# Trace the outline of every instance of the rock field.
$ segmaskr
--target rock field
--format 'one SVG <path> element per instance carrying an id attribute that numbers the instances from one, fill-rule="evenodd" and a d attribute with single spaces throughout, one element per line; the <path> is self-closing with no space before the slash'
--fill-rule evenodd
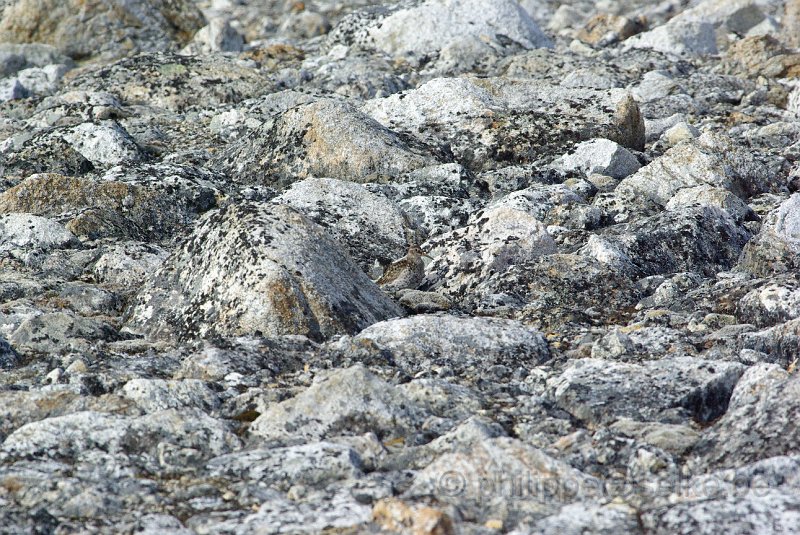
<path id="1" fill-rule="evenodd" d="M 591 534 L 736 535 L 800 532 L 800 0 L 0 0 L 0 534 L 343 534 L 477 535 Z"/>

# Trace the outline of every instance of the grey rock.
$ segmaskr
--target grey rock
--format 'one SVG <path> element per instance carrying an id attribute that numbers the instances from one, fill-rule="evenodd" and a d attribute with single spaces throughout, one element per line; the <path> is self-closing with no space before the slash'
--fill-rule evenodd
<path id="1" fill-rule="evenodd" d="M 745 247 L 740 263 L 740 267 L 757 275 L 766 275 L 791 271 L 798 266 L 797 258 L 800 251 L 800 193 L 795 193 L 765 218 L 760 231 Z"/>
<path id="2" fill-rule="evenodd" d="M 309 486 L 322 485 L 339 480 L 363 477 L 361 460 L 354 450 L 346 446 L 328 442 L 318 442 L 300 445 L 267 449 L 265 448 L 236 452 L 212 459 L 208 463 L 209 473 L 216 477 L 243 478 L 273 487 L 287 492 L 293 485 L 305 485 Z"/>
<path id="3" fill-rule="evenodd" d="M 129 326 L 154 337 L 173 336 L 183 339 L 216 335 L 271 334 L 301 334 L 318 339 L 338 333 L 356 331 L 380 320 L 402 315 L 402 311 L 387 298 L 321 228 L 288 206 L 244 204 L 234 205 L 201 218 L 191 236 L 164 264 L 141 291 L 129 313 Z M 243 255 L 253 260 L 251 264 L 239 263 Z"/>
<path id="4" fill-rule="evenodd" d="M 0 80 L 0 102 L 17 99 L 26 98 L 29 94 L 28 90 L 23 86 L 19 79 L 15 78 Z"/>
<path id="5" fill-rule="evenodd" d="M 644 143 L 644 125 L 637 105 L 626 91 L 619 89 L 603 91 L 580 88 L 565 88 L 523 79 L 491 78 L 481 79 L 465 77 L 461 78 L 437 78 L 413 90 L 367 102 L 362 109 L 384 126 L 423 138 L 433 145 L 447 142 L 459 163 L 475 171 L 495 168 L 514 163 L 529 163 L 545 157 L 544 153 L 558 147 L 566 151 L 580 141 L 604 137 L 626 147 L 641 149 Z M 518 143 L 520 136 L 527 140 L 523 146 Z"/>
<path id="6" fill-rule="evenodd" d="M 399 297 L 398 302 L 405 309 L 414 314 L 420 314 L 436 312 L 443 312 L 451 309 L 453 305 L 452 301 L 446 297 L 436 292 L 428 292 L 417 290 L 406 290 L 398 293 Z"/>
<path id="7" fill-rule="evenodd" d="M 800 318 L 800 288 L 795 280 L 788 280 L 771 283 L 749 292 L 740 300 L 737 306 L 737 316 L 759 327 L 767 327 L 795 319 Z"/>
<path id="8" fill-rule="evenodd" d="M 55 455 L 65 458 L 75 458 L 89 451 L 98 449 L 110 453 L 129 451 L 157 455 L 158 444 L 167 442 L 198 450 L 208 457 L 229 452 L 240 445 L 240 440 L 221 424 L 200 411 L 189 409 L 181 411 L 171 409 L 136 418 L 131 418 L 88 411 L 63 416 L 48 418 L 22 426 L 7 437 L 0 448 L 6 455 L 18 458 Z"/>
<path id="9" fill-rule="evenodd" d="M 541 535 L 557 532 L 572 535 L 577 535 L 589 532 L 597 534 L 632 533 L 638 533 L 640 529 L 635 510 L 630 506 L 618 505 L 596 505 L 574 504 L 563 507 L 559 513 L 545 518 L 530 528 L 512 532 L 516 535 Z"/>
<path id="10" fill-rule="evenodd" d="M 741 384 L 734 390 L 729 410 L 705 435 L 703 439 L 695 448 L 695 452 L 703 455 L 710 465 L 731 467 L 780 455 L 788 454 L 796 450 L 799 435 L 797 427 L 791 416 L 796 409 L 797 391 L 800 385 L 796 375 L 789 375 L 772 365 L 763 364 L 752 368 L 742 377 Z"/>
<path id="11" fill-rule="evenodd" d="M 250 430 L 253 435 L 268 440 L 289 441 L 295 438 L 315 440 L 342 435 L 351 435 L 355 433 L 376 432 L 379 436 L 387 439 L 413 436 L 428 414 L 415 404 L 400 390 L 387 384 L 361 366 L 355 366 L 350 368 L 336 371 L 320 378 L 306 390 L 294 398 L 271 406 L 253 422 Z"/>
<path id="12" fill-rule="evenodd" d="M 723 188 L 744 199 L 766 190 L 768 179 L 751 156 L 728 140 L 720 137 L 706 134 L 696 140 L 680 144 L 635 174 L 622 181 L 614 193 L 620 196 L 633 199 L 643 197 L 663 206 L 682 188 L 706 185 Z"/>
<path id="13" fill-rule="evenodd" d="M 579 500 L 588 501 L 600 491 L 600 482 L 534 448 L 514 439 L 500 437 L 481 441 L 472 445 L 471 449 L 444 454 L 424 469 L 416 474 L 406 496 L 433 495 L 440 501 L 458 506 L 465 518 L 474 522 L 483 523 L 491 519 L 499 519 L 512 525 L 525 516 L 543 517 L 554 513 L 562 506 Z"/>
<path id="14" fill-rule="evenodd" d="M 551 46 L 550 42 L 526 12 L 515 2 L 504 0 L 488 5 L 472 0 L 459 0 L 454 5 L 441 0 L 423 0 L 410 3 L 357 12 L 345 18 L 334 28 L 328 39 L 329 46 L 340 44 L 368 49 L 373 48 L 417 64 L 422 63 L 427 58 L 438 58 L 439 70 L 449 65 L 448 56 L 452 55 L 465 65 L 479 62 L 487 56 L 496 55 L 495 48 L 510 47 L 511 43 L 522 49 Z M 410 35 L 406 29 L 410 25 L 418 29 Z M 488 43 L 481 40 L 484 35 L 488 37 Z"/>
<path id="15" fill-rule="evenodd" d="M 69 142 L 74 149 L 95 165 L 99 164 L 114 165 L 126 162 L 139 160 L 141 155 L 134 141 L 117 123 L 110 122 L 106 124 L 99 124 L 85 123 L 77 126 L 70 132 L 64 135 L 64 139 Z"/>
<path id="16" fill-rule="evenodd" d="M 316 346 L 303 336 L 284 336 L 275 338 L 259 339 L 240 338 L 215 344 L 207 343 L 204 348 L 192 353 L 182 360 L 180 368 L 174 378 L 188 378 L 206 381 L 229 381 L 235 384 L 246 382 L 245 377 L 258 382 L 262 377 L 269 379 L 279 374 L 300 369 Z"/>
<path id="17" fill-rule="evenodd" d="M 0 338 L 0 369 L 7 369 L 15 366 L 19 363 L 20 359 L 18 355 L 5 339 Z"/>
<path id="18" fill-rule="evenodd" d="M 689 206 L 714 206 L 727 212 L 736 221 L 741 223 L 747 220 L 752 220 L 757 217 L 751 208 L 738 197 L 728 190 L 707 185 L 682 188 L 665 204 L 665 210 L 678 211 Z"/>
<path id="19" fill-rule="evenodd" d="M 283 188 L 297 180 L 312 176 L 333 178 L 357 182 L 384 181 L 415 169 L 436 163 L 436 157 L 420 143 L 407 136 L 403 137 L 379 124 L 347 103 L 331 100 L 323 100 L 309 104 L 298 106 L 272 118 L 247 138 L 235 143 L 216 160 L 217 169 L 231 174 L 238 182 L 249 184 L 262 184 Z"/>
<path id="20" fill-rule="evenodd" d="M 641 292 L 626 273 L 588 256 L 573 254 L 553 254 L 531 261 L 514 265 L 502 274 L 491 275 L 476 288 L 475 293 L 478 300 L 475 306 L 482 314 L 495 314 L 530 322 L 541 329 L 555 328 L 567 322 L 577 321 L 584 322 L 615 323 L 629 318 L 628 311 L 640 300 Z"/>
<path id="21" fill-rule="evenodd" d="M 193 41 L 189 48 L 188 52 L 206 53 L 213 52 L 239 52 L 242 48 L 244 43 L 243 38 L 230 24 L 228 20 L 213 19 L 210 23 L 197 31 L 194 35 Z"/>
<path id="22" fill-rule="evenodd" d="M 495 365 L 502 365 L 512 369 L 533 367 L 550 359 L 550 351 L 542 334 L 516 321 L 485 318 L 473 318 L 442 315 L 419 315 L 411 317 L 386 321 L 372 325 L 355 336 L 331 343 L 332 348 L 347 352 L 365 348 L 367 352 L 390 356 L 394 363 L 410 375 L 431 371 L 444 367 L 457 372 L 461 376 L 468 375 L 467 370 L 474 369 L 474 375 L 478 377 L 485 375 L 483 371 Z"/>
<path id="23" fill-rule="evenodd" d="M 404 255 L 407 248 L 407 238 L 414 235 L 402 210 L 391 200 L 370 192 L 361 185 L 335 179 L 308 179 L 296 183 L 272 201 L 289 206 L 302 213 L 327 230 L 336 241 L 344 246 L 365 272 L 369 273 L 375 262 L 384 265 Z"/>
<path id="24" fill-rule="evenodd" d="M 24 44 L 2 43 L 0 46 L 0 78 L 9 77 L 24 69 L 38 67 L 44 67 L 54 65 L 63 65 L 72 66 L 71 60 L 52 46 L 39 43 Z"/>
<path id="25" fill-rule="evenodd" d="M 91 272 L 98 282 L 105 283 L 131 291 L 135 291 L 139 286 L 143 284 L 144 280 L 161 266 L 168 256 L 168 252 L 158 246 L 137 242 L 123 242 L 102 246 L 97 257 L 91 267 Z"/>
<path id="26" fill-rule="evenodd" d="M 126 383 L 121 392 L 124 397 L 132 401 L 143 410 L 148 413 L 169 409 L 179 409 L 189 407 L 197 408 L 207 412 L 219 406 L 220 402 L 217 394 L 202 381 L 189 379 L 174 381 L 168 381 L 156 379 L 132 379 Z"/>
<path id="27" fill-rule="evenodd" d="M 437 237 L 425 246 L 435 258 L 426 268 L 426 280 L 422 289 L 432 289 L 457 300 L 470 288 L 474 287 L 492 273 L 502 273 L 510 267 L 556 251 L 555 244 L 542 223 L 533 216 L 524 211 L 504 206 L 498 206 L 476 213 L 468 226 Z"/>
<path id="28" fill-rule="evenodd" d="M 702 422 L 709 422 L 725 413 L 731 393 L 744 369 L 741 364 L 726 362 L 709 362 L 689 357 L 671 357 L 640 365 L 618 363 L 592 359 L 581 359 L 572 361 L 561 375 L 548 382 L 549 394 L 557 404 L 580 420 L 610 422 L 623 417 L 643 421 L 661 421 L 667 423 L 683 423 L 690 417 Z M 642 399 L 642 392 L 652 391 L 652 395 Z"/>
<path id="29" fill-rule="evenodd" d="M 162 239 L 170 237 L 191 224 L 201 213 L 215 206 L 217 190 L 202 174 L 198 176 L 191 168 L 160 164 L 139 167 L 114 167 L 99 180 L 51 174 L 32 175 L 14 187 L 0 194 L 0 212 L 24 212 L 67 220 L 66 228 L 78 236 L 95 239 L 103 237 L 116 236 L 132 239 Z"/>
<path id="30" fill-rule="evenodd" d="M 690 271 L 707 274 L 728 270 L 736 264 L 743 249 L 750 238 L 750 234 L 742 227 L 738 225 L 728 213 L 712 206 L 701 206 L 666 212 L 628 224 L 610 228 L 605 237 L 612 243 L 617 245 L 645 275 L 651 275 Z"/>
<path id="31" fill-rule="evenodd" d="M 118 336 L 117 331 L 114 327 L 103 321 L 79 316 L 63 312 L 54 312 L 37 316 L 23 321 L 10 337 L 9 342 L 19 351 L 49 354 L 70 351 L 87 349 L 90 341 L 107 340 L 113 340 Z"/>
<path id="32" fill-rule="evenodd" d="M 18 250 L 31 250 L 46 251 L 61 248 L 78 246 L 78 241 L 74 235 L 56 221 L 35 215 L 23 213 L 13 213 L 0 216 L 0 250 L 7 252 Z"/>
<path id="33" fill-rule="evenodd" d="M 696 20 L 675 20 L 647 32 L 642 33 L 625 41 L 625 48 L 645 48 L 668 54 L 687 56 L 706 55 L 712 55 L 718 53 L 714 26 L 708 22 Z"/>
<path id="34" fill-rule="evenodd" d="M 596 139 L 579 144 L 572 151 L 561 158 L 559 167 L 567 171 L 580 171 L 587 175 L 593 173 L 605 175 L 618 179 L 623 179 L 637 171 L 641 166 L 635 156 L 627 150 L 612 141 L 604 139 Z"/>

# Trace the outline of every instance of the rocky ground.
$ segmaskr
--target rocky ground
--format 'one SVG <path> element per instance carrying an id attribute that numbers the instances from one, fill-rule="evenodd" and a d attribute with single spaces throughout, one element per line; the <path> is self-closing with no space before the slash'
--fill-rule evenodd
<path id="1" fill-rule="evenodd" d="M 273 533 L 550 534 L 736 534 L 800 532 L 800 98 L 800 0 L 405 0 L 395 3 L 366 0 L 0 0 L 0 533 L 266 534 Z M 390 264 L 418 244 L 430 258 L 409 288 L 375 284 Z"/>

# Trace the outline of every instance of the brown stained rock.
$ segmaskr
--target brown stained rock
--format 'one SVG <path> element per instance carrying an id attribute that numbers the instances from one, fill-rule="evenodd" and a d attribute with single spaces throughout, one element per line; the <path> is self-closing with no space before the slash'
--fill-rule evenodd
<path id="1" fill-rule="evenodd" d="M 123 3 L 103 0 L 18 0 L 7 6 L 0 19 L 0 42 L 21 43 L 44 43 L 52 45 L 74 59 L 102 58 L 111 59 L 125 56 L 133 52 L 144 50 L 168 50 L 172 45 L 188 42 L 196 31 L 205 25 L 204 17 L 191 1 L 185 0 L 138 0 Z"/>
<path id="2" fill-rule="evenodd" d="M 202 195 L 192 200 L 189 195 L 174 192 L 170 194 L 167 184 L 155 183 L 151 186 L 113 181 L 100 181 L 51 173 L 33 175 L 14 187 L 0 194 L 0 213 L 10 213 L 21 212 L 50 217 L 70 218 L 65 227 L 77 236 L 95 238 L 113 236 L 140 239 L 157 239 L 169 236 L 193 221 L 199 213 L 213 206 L 214 193 L 206 188 L 205 202 Z"/>
<path id="3" fill-rule="evenodd" d="M 769 78 L 800 78 L 800 53 L 794 53 L 786 48 L 774 37 L 767 35 L 756 36 L 747 37 L 733 44 L 728 48 L 724 66 L 727 71 L 733 74 L 755 78 L 761 76 Z"/>
<path id="4" fill-rule="evenodd" d="M 285 206 L 247 203 L 227 207 L 201 218 L 194 231 L 145 285 L 129 313 L 129 326 L 155 338 L 176 338 L 180 340 L 221 336 L 300 334 L 318 340 L 340 333 L 353 333 L 379 321 L 402 315 L 402 311 L 371 281 L 321 227 L 294 210 Z"/>
<path id="5" fill-rule="evenodd" d="M 795 47 L 800 47 L 800 0 L 786 0 L 785 13 L 782 20 L 783 34 L 783 39 L 788 46 Z"/>

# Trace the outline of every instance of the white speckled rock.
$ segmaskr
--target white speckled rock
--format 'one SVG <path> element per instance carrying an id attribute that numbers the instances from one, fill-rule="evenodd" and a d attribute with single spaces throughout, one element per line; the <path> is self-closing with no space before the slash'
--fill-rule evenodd
<path id="1" fill-rule="evenodd" d="M 24 425 L 9 435 L 0 447 L 0 451 L 14 457 L 39 456 L 55 456 L 74 458 L 96 449 L 111 453 L 120 453 L 127 450 L 143 453 L 156 454 L 159 443 L 168 442 L 201 451 L 207 456 L 220 455 L 239 447 L 241 443 L 235 435 L 226 429 L 224 425 L 196 409 L 170 409 L 135 418 L 88 411 L 44 419 Z"/>
<path id="2" fill-rule="evenodd" d="M 62 225 L 50 219 L 29 214 L 19 213 L 0 215 L 0 251 L 8 252 L 17 249 L 49 251 L 54 249 L 77 246 L 78 242 L 75 236 Z"/>
<path id="3" fill-rule="evenodd" d="M 795 270 L 800 266 L 800 193 L 795 193 L 765 217 L 760 232 L 745 246 L 740 264 L 744 269 L 758 275 L 765 275 Z"/>
<path id="4" fill-rule="evenodd" d="M 220 402 L 218 395 L 202 381 L 192 379 L 178 380 L 144 379 L 140 378 L 128 381 L 122 389 L 122 394 L 148 413 L 174 408 L 179 409 L 185 407 L 194 407 L 205 411 L 209 411 L 219 406 Z"/>
<path id="5" fill-rule="evenodd" d="M 92 318 L 85 318 L 69 312 L 53 312 L 40 315 L 27 319 L 14 331 L 9 340 L 16 349 L 22 352 L 31 352 L 47 354 L 57 354 L 72 351 L 84 351 L 88 349 L 92 341 L 103 340 L 114 340 L 117 335 L 117 330 L 108 323 Z"/>
<path id="6" fill-rule="evenodd" d="M 717 54 L 717 48 L 715 30 L 714 26 L 707 22 L 690 20 L 690 21 L 672 22 L 659 26 L 652 30 L 640 34 L 626 40 L 624 46 L 628 48 L 645 48 L 668 54 L 687 56 Z"/>
<path id="7" fill-rule="evenodd" d="M 306 217 L 286 206 L 267 204 L 239 204 L 211 213 L 200 219 L 193 233 L 149 280 L 129 312 L 129 327 L 155 337 L 187 339 L 217 335 L 232 336 L 261 333 L 269 335 L 302 334 L 314 339 L 322 339 L 336 334 L 361 330 L 371 324 L 404 313 L 358 267 L 354 262 L 321 228 Z"/>
<path id="8" fill-rule="evenodd" d="M 605 139 L 596 139 L 581 143 L 570 152 L 561 158 L 558 166 L 566 171 L 579 171 L 587 175 L 595 173 L 618 179 L 622 179 L 636 172 L 641 166 L 636 157 L 626 149 L 615 142 Z"/>
<path id="9" fill-rule="evenodd" d="M 743 201 L 729 190 L 708 185 L 693 186 L 678 190 L 672 198 L 665 205 L 665 210 L 680 210 L 692 206 L 714 206 L 727 212 L 734 220 L 741 222 L 756 217 L 751 208 Z"/>
<path id="10" fill-rule="evenodd" d="M 10 100 L 26 98 L 28 95 L 28 91 L 17 78 L 11 78 L 9 79 L 0 80 L 0 102 L 8 101 Z"/>
<path id="11" fill-rule="evenodd" d="M 367 273 L 375 261 L 385 265 L 403 256 L 407 249 L 407 236 L 412 233 L 403 211 L 392 201 L 383 196 L 371 192 L 359 184 L 335 179 L 307 179 L 292 185 L 272 202 L 287 205 L 302 213 L 327 230 L 335 240 L 345 248 Z"/>
<path id="12" fill-rule="evenodd" d="M 420 63 L 427 58 L 436 58 L 457 50 L 462 61 L 461 70 L 470 63 L 496 54 L 492 47 L 501 48 L 510 42 L 523 49 L 552 46 L 550 41 L 520 5 L 514 0 L 497 0 L 488 4 L 480 0 L 416 0 L 408 3 L 391 6 L 387 9 L 357 12 L 341 21 L 331 34 L 329 41 L 330 45 L 339 44 L 354 45 L 364 48 L 376 48 L 381 51 L 414 63 Z M 411 27 L 415 28 L 412 33 L 407 30 Z"/>
<path id="13" fill-rule="evenodd" d="M 704 421 L 710 421 L 725 413 L 732 390 L 746 367 L 738 363 L 726 362 L 711 362 L 689 357 L 672 357 L 637 365 L 597 359 L 579 359 L 570 362 L 563 374 L 548 381 L 549 396 L 562 408 L 581 420 L 612 422 L 621 417 L 642 421 L 665 421 L 677 419 L 680 423 L 689 417 Z"/>
<path id="14" fill-rule="evenodd" d="M 372 352 L 391 355 L 395 362 L 411 375 L 444 366 L 457 370 L 471 369 L 484 370 L 494 365 L 502 365 L 511 369 L 538 365 L 550 358 L 550 351 L 541 333 L 519 322 L 499 319 L 459 317 L 447 315 L 417 315 L 411 317 L 382 322 L 369 327 L 350 339 L 345 338 L 330 345 L 353 351 L 366 347 Z"/>
<path id="15" fill-rule="evenodd" d="M 749 292 L 740 300 L 737 306 L 737 314 L 742 320 L 760 327 L 766 327 L 792 320 L 800 317 L 800 288 L 792 284 L 775 282 Z"/>
<path id="16" fill-rule="evenodd" d="M 433 151 L 410 136 L 403 137 L 384 127 L 349 103 L 331 99 L 324 99 L 314 102 L 292 106 L 284 112 L 271 117 L 251 135 L 234 142 L 216 160 L 216 166 L 238 182 L 248 184 L 262 184 L 282 189 L 294 182 L 309 177 L 328 177 L 356 182 L 385 181 L 416 169 L 438 163 Z"/>
<path id="17" fill-rule="evenodd" d="M 117 165 L 126 162 L 141 160 L 141 154 L 133 138 L 121 127 L 113 121 L 106 121 L 100 124 L 84 123 L 77 126 L 69 132 L 63 135 L 64 139 L 79 153 L 94 164 Z"/>
<path id="18" fill-rule="evenodd" d="M 767 174 L 749 154 L 726 138 L 710 134 L 704 134 L 700 138 L 682 143 L 670 149 L 662 156 L 621 182 L 615 191 L 615 195 L 638 203 L 637 199 L 647 199 L 663 206 L 682 188 L 707 185 L 726 189 L 743 199 L 766 190 Z"/>
<path id="19" fill-rule="evenodd" d="M 491 519 L 502 520 L 512 519 L 534 511 L 541 516 L 546 512 L 555 513 L 565 504 L 580 501 L 590 501 L 593 496 L 598 496 L 601 486 L 599 481 L 533 447 L 515 439 L 500 437 L 476 441 L 468 448 L 443 455 L 415 474 L 412 485 L 406 493 L 407 497 L 433 495 L 439 500 L 469 510 L 478 515 L 473 521 L 483 523 Z"/>
<path id="20" fill-rule="evenodd" d="M 283 441 L 299 438 L 315 440 L 340 435 L 349 435 L 374 432 L 383 438 L 410 437 L 428 415 L 400 390 L 386 383 L 360 365 L 345 369 L 334 371 L 318 378 L 310 387 L 296 397 L 278 404 L 273 404 L 252 423 L 250 430 L 253 435 L 264 439 Z"/>
<path id="21" fill-rule="evenodd" d="M 475 171 L 498 166 L 498 162 L 524 163 L 541 157 L 555 150 L 568 150 L 578 142 L 598 138 L 605 138 L 638 150 L 644 147 L 644 124 L 637 105 L 627 91 L 620 89 L 601 90 L 562 87 L 527 79 L 461 77 L 434 79 L 413 90 L 366 102 L 361 109 L 384 126 L 422 138 L 433 144 L 447 143 L 459 163 Z M 523 144 L 513 139 L 517 136 L 526 140 Z"/>
<path id="22" fill-rule="evenodd" d="M 452 297 L 463 297 L 468 290 L 481 282 L 492 273 L 501 273 L 513 265 L 556 252 L 556 246 L 543 223 L 527 212 L 506 206 L 500 206 L 480 211 L 474 215 L 468 226 L 442 235 L 429 242 L 428 247 L 435 259 L 427 266 L 424 288 L 434 289 Z"/>
<path id="23" fill-rule="evenodd" d="M 210 460 L 208 466 L 210 473 L 217 477 L 245 478 L 250 481 L 268 485 L 284 491 L 295 485 L 317 485 L 348 478 L 357 478 L 363 475 L 361 460 L 356 452 L 348 446 L 327 442 L 318 442 L 279 448 L 261 448 L 228 454 Z"/>

